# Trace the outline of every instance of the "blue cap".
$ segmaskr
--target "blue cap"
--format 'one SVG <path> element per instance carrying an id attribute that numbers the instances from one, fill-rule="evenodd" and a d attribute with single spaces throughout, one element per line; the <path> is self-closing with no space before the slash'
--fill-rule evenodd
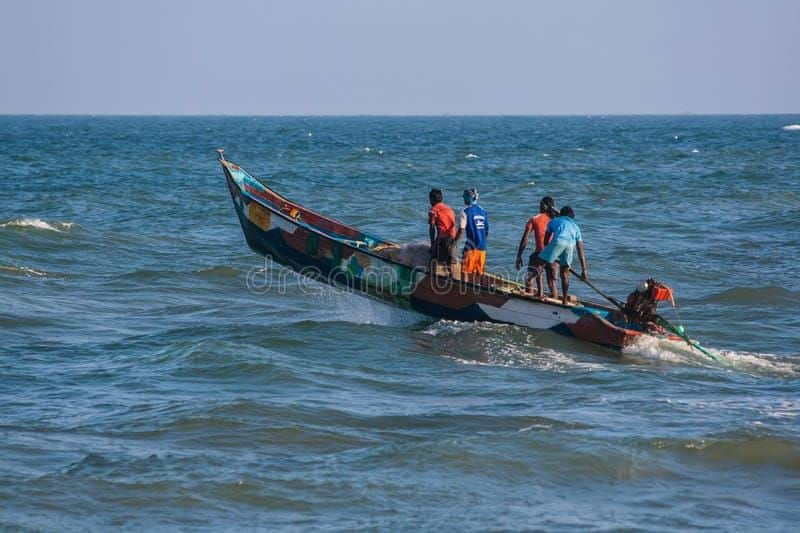
<path id="1" fill-rule="evenodd" d="M 477 203 L 479 196 L 478 192 L 476 188 L 470 188 L 463 191 L 463 197 L 464 201 L 468 204 L 472 204 Z"/>

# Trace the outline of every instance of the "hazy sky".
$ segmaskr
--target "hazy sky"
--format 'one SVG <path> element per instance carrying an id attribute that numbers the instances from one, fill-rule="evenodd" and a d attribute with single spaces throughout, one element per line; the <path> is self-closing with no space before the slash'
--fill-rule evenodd
<path id="1" fill-rule="evenodd" d="M 0 113 L 177 114 L 569 114 L 658 113 L 745 113 L 800 112 L 800 0 L 525 1 L 411 0 L 380 1 L 328 0 L 245 1 L 235 0 L 158 1 L 142 0 L 0 0 Z"/>

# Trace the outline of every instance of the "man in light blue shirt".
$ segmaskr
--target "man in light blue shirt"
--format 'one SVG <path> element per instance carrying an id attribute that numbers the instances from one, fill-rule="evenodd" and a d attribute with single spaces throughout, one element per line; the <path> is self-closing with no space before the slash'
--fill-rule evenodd
<path id="1" fill-rule="evenodd" d="M 549 222 L 546 233 L 545 243 L 549 236 L 553 237 L 539 254 L 536 265 L 537 269 L 546 264 L 553 268 L 557 260 L 559 264 L 562 289 L 562 301 L 565 305 L 569 302 L 568 295 L 570 266 L 573 260 L 574 252 L 577 248 L 578 255 L 581 265 L 581 278 L 588 279 L 588 270 L 583 249 L 581 230 L 574 221 L 574 212 L 570 206 L 565 206 L 560 210 L 560 215 Z"/>

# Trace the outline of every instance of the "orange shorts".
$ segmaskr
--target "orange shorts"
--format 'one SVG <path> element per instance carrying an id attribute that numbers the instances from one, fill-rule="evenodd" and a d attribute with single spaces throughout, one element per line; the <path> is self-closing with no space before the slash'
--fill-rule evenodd
<path id="1" fill-rule="evenodd" d="M 485 264 L 486 252 L 481 250 L 468 250 L 464 252 L 462 259 L 461 270 L 462 274 L 484 274 Z"/>

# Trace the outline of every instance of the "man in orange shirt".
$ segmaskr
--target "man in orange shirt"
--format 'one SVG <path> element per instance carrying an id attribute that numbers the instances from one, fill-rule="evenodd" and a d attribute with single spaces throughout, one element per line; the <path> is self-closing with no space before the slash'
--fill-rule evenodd
<path id="1" fill-rule="evenodd" d="M 533 233 L 535 247 L 534 252 L 529 256 L 528 271 L 526 277 L 526 290 L 532 293 L 534 277 L 536 281 L 538 298 L 543 298 L 543 265 L 535 265 L 535 259 L 549 241 L 546 237 L 546 232 L 549 221 L 559 215 L 554 205 L 554 201 L 551 197 L 547 196 L 541 199 L 539 206 L 539 213 L 528 220 L 524 233 L 520 241 L 515 264 L 518 271 L 523 265 L 522 255 L 528 243 L 531 233 Z M 558 298 L 555 280 L 555 264 L 547 266 L 547 279 L 551 298 Z"/>
<path id="2" fill-rule="evenodd" d="M 454 211 L 444 203 L 442 191 L 438 189 L 432 189 L 429 194 L 429 199 L 431 206 L 429 213 L 429 228 L 431 259 L 431 273 L 436 274 L 436 264 L 443 263 L 447 265 L 448 274 L 452 276 L 452 266 L 455 262 L 453 251 L 454 239 L 456 232 Z"/>

